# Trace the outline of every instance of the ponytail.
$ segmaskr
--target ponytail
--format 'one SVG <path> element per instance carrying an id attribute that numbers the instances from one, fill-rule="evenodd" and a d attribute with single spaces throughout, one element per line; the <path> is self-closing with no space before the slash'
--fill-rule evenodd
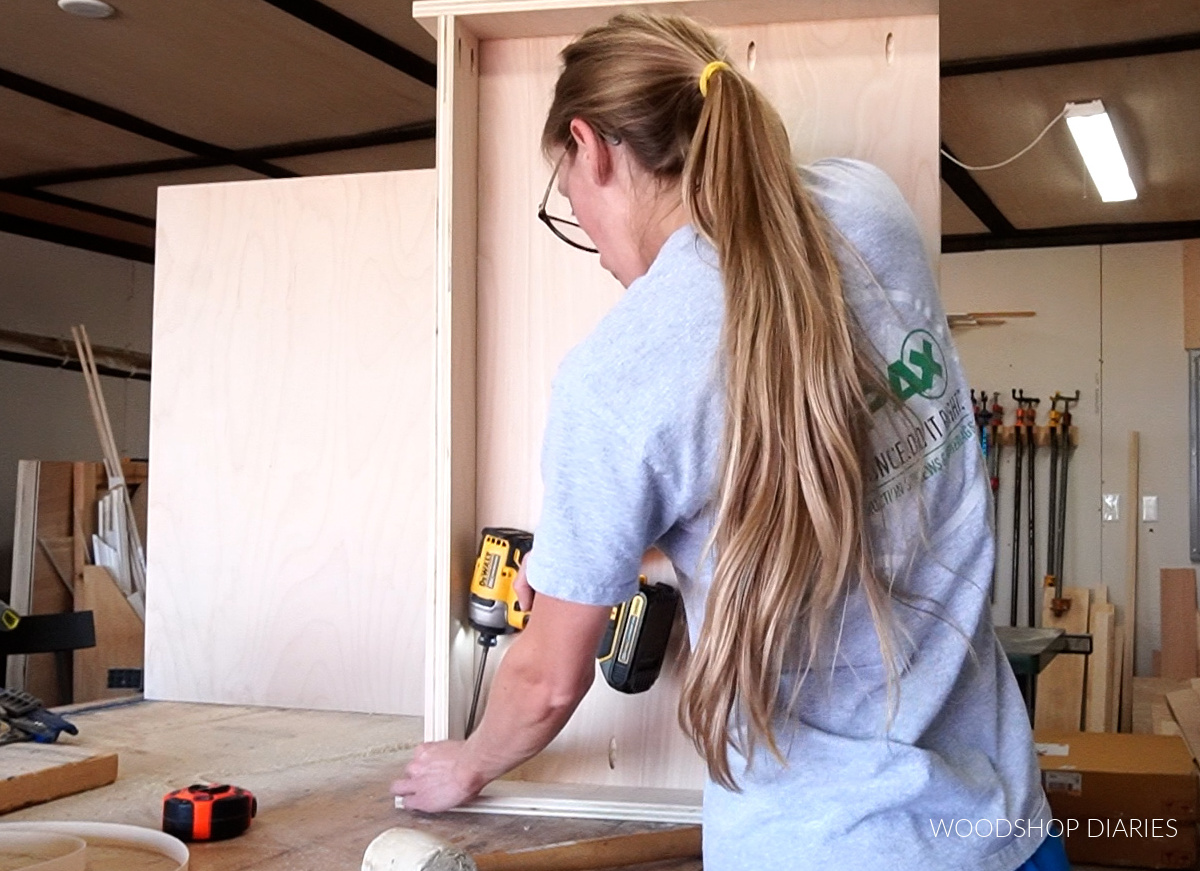
<path id="1" fill-rule="evenodd" d="M 874 619 L 890 689 L 895 681 L 888 591 L 873 566 L 866 522 L 864 463 L 869 413 L 865 387 L 877 380 L 856 338 L 826 220 L 807 193 L 793 163 L 787 134 L 779 115 L 753 85 L 730 66 L 712 36 L 685 18 L 621 14 L 564 49 L 564 66 L 543 136 L 544 147 L 567 144 L 570 119 L 581 116 L 602 133 L 619 135 L 651 175 L 680 179 L 683 200 L 697 231 L 710 240 L 718 252 L 725 293 L 722 353 L 725 376 L 725 418 L 712 541 L 716 564 L 699 641 L 689 663 L 680 706 L 680 722 L 706 761 L 711 779 L 729 789 L 738 788 L 727 758 L 730 747 L 749 759 L 761 744 L 783 762 L 776 736 L 775 719 L 794 707 L 804 676 L 828 647 L 830 615 L 855 585 L 861 586 Z M 786 699 L 780 697 L 785 673 L 800 674 Z"/>

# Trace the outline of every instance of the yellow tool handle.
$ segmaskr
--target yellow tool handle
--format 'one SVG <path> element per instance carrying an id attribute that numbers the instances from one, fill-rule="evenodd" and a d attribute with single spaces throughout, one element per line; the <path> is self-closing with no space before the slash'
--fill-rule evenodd
<path id="1" fill-rule="evenodd" d="M 576 841 L 542 847 L 490 853 L 473 857 L 478 871 L 587 871 L 681 858 L 701 858 L 701 829 L 698 825 L 689 827 Z"/>

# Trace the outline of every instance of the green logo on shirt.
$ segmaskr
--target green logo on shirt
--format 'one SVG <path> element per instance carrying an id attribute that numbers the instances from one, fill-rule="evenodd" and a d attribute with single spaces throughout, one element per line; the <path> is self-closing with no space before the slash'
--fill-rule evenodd
<path id="1" fill-rule="evenodd" d="M 939 399 L 945 392 L 947 384 L 945 373 L 945 360 L 942 350 L 931 333 L 921 328 L 909 333 L 903 343 L 899 359 L 890 364 L 887 371 L 890 385 L 894 393 L 903 401 L 917 394 L 929 399 Z"/>

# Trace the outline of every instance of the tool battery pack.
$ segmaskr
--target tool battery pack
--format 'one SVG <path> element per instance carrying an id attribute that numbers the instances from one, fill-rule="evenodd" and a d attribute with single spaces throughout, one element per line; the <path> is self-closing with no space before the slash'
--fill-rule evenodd
<path id="1" fill-rule="evenodd" d="M 647 584 L 644 579 L 639 591 L 631 599 L 612 608 L 609 623 L 598 647 L 597 656 L 603 676 L 610 686 L 623 693 L 634 694 L 643 692 L 653 685 L 661 670 L 678 605 L 679 596 L 674 588 L 666 584 Z"/>

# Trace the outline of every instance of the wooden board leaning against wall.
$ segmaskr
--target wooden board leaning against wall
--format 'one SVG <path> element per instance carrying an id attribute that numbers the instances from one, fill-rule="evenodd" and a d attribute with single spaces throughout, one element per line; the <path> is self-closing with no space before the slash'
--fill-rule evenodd
<path id="1" fill-rule="evenodd" d="M 443 261 L 441 281 L 471 292 L 478 308 L 446 313 L 458 342 L 477 318 L 476 363 L 469 376 L 449 370 L 453 385 L 476 377 L 475 405 L 462 413 L 478 418 L 465 431 L 448 428 L 449 468 L 442 471 L 442 486 L 462 479 L 463 465 L 469 463 L 473 481 L 449 494 L 450 503 L 474 487 L 474 517 L 450 510 L 441 516 L 452 525 L 440 534 L 451 555 L 438 584 L 460 583 L 481 526 L 502 524 L 535 528 L 541 499 L 538 459 L 551 378 L 564 352 L 584 337 L 620 295 L 621 289 L 592 256 L 565 247 L 541 227 L 533 216 L 549 176 L 538 140 L 566 37 L 516 37 L 478 42 L 478 131 L 469 119 L 442 120 L 456 140 L 440 144 L 439 165 L 445 191 L 457 196 L 438 233 L 455 244 L 454 256 Z M 936 255 L 938 218 L 937 127 L 937 15 L 732 26 L 720 30 L 740 68 L 753 56 L 752 76 L 782 110 L 799 162 L 835 155 L 864 158 L 888 170 L 917 212 L 933 259 Z M 650 793 L 653 787 L 698 788 L 703 782 L 701 764 L 675 724 L 681 664 L 675 660 L 648 694 L 622 698 L 599 680 L 562 736 L 513 777 L 543 784 L 548 795 L 564 784 L 591 784 Z M 461 735 L 475 649 L 451 589 L 436 604 L 433 679 L 428 738 Z M 476 55 L 469 20 L 443 21 L 441 67 L 456 70 L 442 85 L 454 90 L 454 102 L 474 99 L 469 71 Z M 461 211 L 477 209 L 478 272 L 459 249 L 470 241 L 461 229 Z M 463 176 L 478 177 L 478 204 L 458 189 Z M 649 567 L 652 577 L 671 570 L 660 561 Z M 442 366 L 463 349 L 443 350 Z M 603 21 L 612 10 L 596 10 L 595 21 Z M 477 164 L 472 150 L 460 137 L 478 145 Z"/>

